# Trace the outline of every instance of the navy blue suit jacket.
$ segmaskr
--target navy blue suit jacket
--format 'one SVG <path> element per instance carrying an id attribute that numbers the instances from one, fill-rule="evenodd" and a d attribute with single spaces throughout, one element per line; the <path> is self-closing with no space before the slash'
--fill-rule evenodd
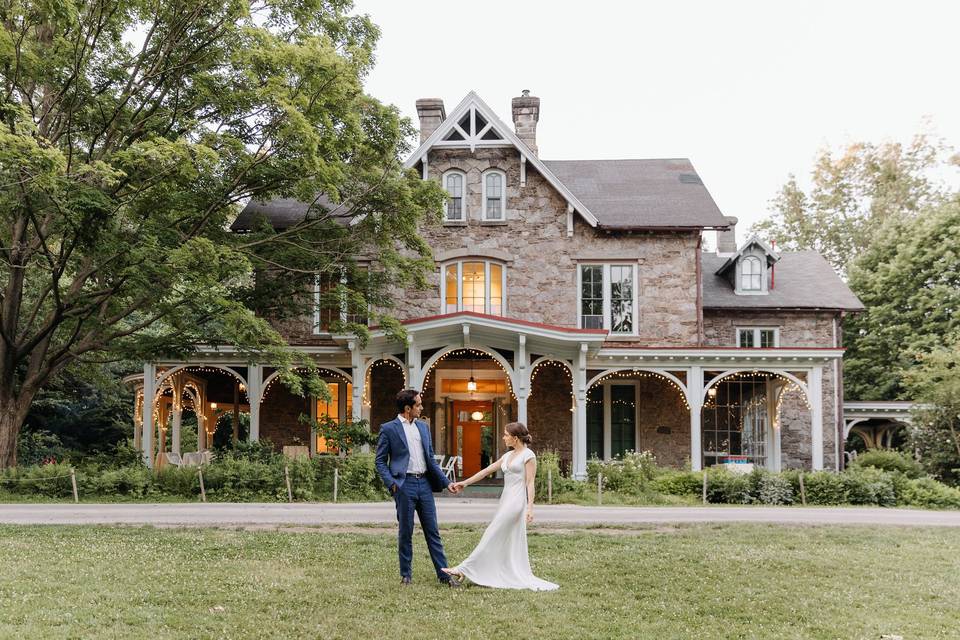
<path id="1" fill-rule="evenodd" d="M 375 463 L 377 471 L 389 491 L 396 484 L 398 489 L 403 485 L 409 461 L 409 450 L 406 436 L 399 417 L 381 425 L 376 450 Z M 419 430 L 427 466 L 426 475 L 433 491 L 441 491 L 451 483 L 433 457 L 432 441 L 426 424 L 419 420 L 413 420 Z"/>

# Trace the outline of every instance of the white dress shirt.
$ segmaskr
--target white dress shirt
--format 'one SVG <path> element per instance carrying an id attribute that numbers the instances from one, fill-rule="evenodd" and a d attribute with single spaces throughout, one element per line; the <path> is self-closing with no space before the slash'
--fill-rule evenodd
<path id="1" fill-rule="evenodd" d="M 398 414 L 398 418 L 402 424 L 409 451 L 408 465 L 406 473 L 414 473 L 418 474 L 425 473 L 427 469 L 423 445 L 419 429 L 414 422 L 408 422 L 403 416 Z"/>

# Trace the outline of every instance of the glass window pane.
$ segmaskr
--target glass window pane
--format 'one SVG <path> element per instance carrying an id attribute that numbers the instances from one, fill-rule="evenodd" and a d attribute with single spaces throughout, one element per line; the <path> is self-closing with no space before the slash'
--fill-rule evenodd
<path id="1" fill-rule="evenodd" d="M 603 327 L 603 268 L 598 265 L 581 265 L 581 323 L 583 328 L 599 329 Z"/>
<path id="2" fill-rule="evenodd" d="M 339 422 L 341 418 L 339 414 L 339 383 L 335 382 L 328 382 L 327 385 L 331 395 L 331 401 L 327 402 L 322 399 L 317 399 L 316 404 L 316 414 L 318 420 L 325 417 L 329 417 Z M 331 450 L 327 445 L 326 440 L 321 436 L 317 435 L 316 450 L 319 453 L 326 452 Z"/>
<path id="3" fill-rule="evenodd" d="M 457 311 L 457 264 L 453 264 L 446 267 L 445 284 L 445 313 L 452 313 Z"/>
<path id="4" fill-rule="evenodd" d="M 503 266 L 496 264 L 490 264 L 490 308 L 489 313 L 493 315 L 502 315 L 503 311 Z"/>
<path id="5" fill-rule="evenodd" d="M 633 329 L 633 267 L 629 265 L 612 265 L 611 269 L 611 331 L 617 333 L 631 333 Z"/>
<path id="6" fill-rule="evenodd" d="M 635 451 L 636 421 L 636 411 L 635 396 L 636 388 L 632 385 L 623 385 L 613 384 L 611 388 L 611 456 L 621 456 L 627 451 Z"/>
<path id="7" fill-rule="evenodd" d="M 741 329 L 739 331 L 738 346 L 744 348 L 750 348 L 754 347 L 754 331 L 751 329 Z"/>
<path id="8" fill-rule="evenodd" d="M 485 301 L 485 266 L 483 262 L 471 262 L 467 263 L 463 263 L 462 288 L 463 310 L 484 313 Z"/>
<path id="9" fill-rule="evenodd" d="M 590 388 L 587 394 L 586 418 L 587 422 L 587 457 L 603 458 L 604 453 L 603 430 L 603 386 L 598 384 Z"/>
<path id="10" fill-rule="evenodd" d="M 487 219 L 502 219 L 503 180 L 500 174 L 493 173 L 487 175 L 485 179 L 486 213 Z"/>
<path id="11" fill-rule="evenodd" d="M 775 331 L 770 329 L 760 330 L 760 346 L 763 348 L 769 348 L 775 346 Z"/>

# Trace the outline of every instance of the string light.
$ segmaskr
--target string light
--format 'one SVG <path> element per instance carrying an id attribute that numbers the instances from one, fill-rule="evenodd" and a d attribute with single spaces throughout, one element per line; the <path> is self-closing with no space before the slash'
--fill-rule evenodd
<path id="1" fill-rule="evenodd" d="M 310 369 L 315 369 L 318 373 L 323 372 L 327 372 L 328 376 L 324 377 L 335 377 L 347 384 L 351 384 L 351 381 L 344 373 L 323 367 L 315 367 L 302 366 L 298 367 L 294 367 L 294 370 L 299 371 Z M 275 375 L 266 386 L 262 392 L 260 402 L 262 403 L 266 398 L 269 391 L 280 378 L 280 375 Z"/>
<path id="2" fill-rule="evenodd" d="M 507 387 L 511 397 L 516 401 L 517 398 L 512 387 L 512 382 L 510 374 L 503 365 L 497 359 L 492 357 L 489 353 L 470 348 L 459 348 L 448 352 L 439 357 L 425 374 L 422 389 L 426 389 L 429 385 L 430 377 L 439 363 L 451 356 L 458 354 L 467 354 L 478 357 L 478 359 L 488 359 L 494 362 L 506 375 Z"/>
<path id="3" fill-rule="evenodd" d="M 617 378 L 623 379 L 624 378 L 636 379 L 653 378 L 659 379 L 675 389 L 679 393 L 685 408 L 690 409 L 687 399 L 686 394 L 680 385 L 670 378 L 659 373 L 635 369 L 630 370 L 620 370 L 608 372 L 595 382 L 591 387 L 610 379 Z"/>
<path id="4" fill-rule="evenodd" d="M 403 378 L 403 387 L 407 388 L 407 373 L 404 367 L 392 359 L 382 358 L 371 363 L 367 368 L 362 397 L 362 405 L 369 408 L 371 405 L 370 393 L 373 369 L 383 364 L 386 364 L 400 371 Z"/>

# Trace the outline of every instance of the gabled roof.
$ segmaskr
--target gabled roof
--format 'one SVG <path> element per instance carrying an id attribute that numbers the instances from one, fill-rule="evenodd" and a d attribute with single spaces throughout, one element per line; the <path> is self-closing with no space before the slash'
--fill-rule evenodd
<path id="1" fill-rule="evenodd" d="M 716 275 L 722 275 L 732 268 L 748 249 L 754 246 L 759 246 L 764 252 L 766 256 L 768 265 L 774 264 L 780 260 L 781 256 L 768 244 L 758 236 L 754 235 L 745 243 L 741 247 L 736 253 L 729 257 L 716 271 Z"/>
<path id="2" fill-rule="evenodd" d="M 686 229 L 725 228 L 729 225 L 688 158 L 672 159 L 587 160 L 543 161 L 547 166 L 598 217 L 600 228 L 615 229 Z"/>
<path id="3" fill-rule="evenodd" d="M 703 293 L 703 305 L 705 309 L 767 309 L 772 308 L 863 310 L 864 306 L 823 257 L 814 250 L 782 253 L 775 267 L 775 287 L 765 295 L 737 295 L 728 279 L 718 273 L 726 258 L 710 253 L 702 253 Z"/>
<path id="4" fill-rule="evenodd" d="M 473 109 L 484 117 L 488 123 L 500 133 L 502 139 L 498 141 L 475 141 L 465 142 L 463 146 L 502 146 L 509 144 L 516 148 L 520 153 L 566 200 L 569 205 L 582 216 L 587 223 L 594 227 L 598 226 L 598 219 L 590 210 L 529 148 L 513 131 L 512 127 L 508 126 L 499 119 L 496 114 L 474 91 L 470 91 L 467 95 L 440 125 L 404 163 L 407 168 L 413 167 L 423 160 L 430 149 L 442 142 L 450 134 L 457 130 L 459 121 Z"/>
<path id="5" fill-rule="evenodd" d="M 266 201 L 260 200 L 251 200 L 240 213 L 231 225 L 230 230 L 236 232 L 251 231 L 256 220 L 262 216 L 266 218 L 275 230 L 280 230 L 290 228 L 305 220 L 308 214 L 312 212 L 316 215 L 335 210 L 336 206 L 325 195 L 320 194 L 313 204 L 290 198 L 274 198 Z"/>

